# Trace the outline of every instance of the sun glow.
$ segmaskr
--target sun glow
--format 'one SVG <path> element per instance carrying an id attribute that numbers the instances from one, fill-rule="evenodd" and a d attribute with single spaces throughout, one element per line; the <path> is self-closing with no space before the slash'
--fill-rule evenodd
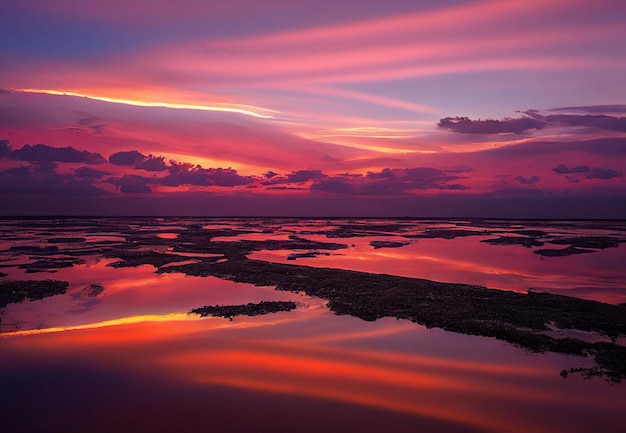
<path id="1" fill-rule="evenodd" d="M 12 89 L 15 91 L 29 93 L 33 93 L 79 97 L 114 103 L 145 107 L 157 107 L 179 109 L 236 113 L 258 118 L 269 119 L 275 117 L 269 113 L 276 113 L 276 111 L 258 107 L 237 104 L 221 105 L 204 105 L 190 104 L 174 103 L 155 101 L 148 101 L 128 99 L 117 98 L 86 94 L 74 92 L 43 89 Z"/>

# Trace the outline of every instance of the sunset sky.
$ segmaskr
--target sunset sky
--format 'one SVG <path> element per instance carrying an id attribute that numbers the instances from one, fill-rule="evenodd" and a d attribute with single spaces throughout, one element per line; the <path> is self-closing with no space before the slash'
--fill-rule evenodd
<path id="1" fill-rule="evenodd" d="M 171 0 L 19 0 L 0 4 L 0 215 L 408 216 L 423 217 L 626 218 L 626 2 L 619 0 L 479 0 L 361 0 L 233 0 L 227 1 Z"/>

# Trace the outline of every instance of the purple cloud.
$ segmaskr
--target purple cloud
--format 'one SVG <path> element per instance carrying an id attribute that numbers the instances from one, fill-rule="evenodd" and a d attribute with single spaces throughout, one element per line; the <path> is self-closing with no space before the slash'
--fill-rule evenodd
<path id="1" fill-rule="evenodd" d="M 101 179 L 103 176 L 111 174 L 108 172 L 94 169 L 90 167 L 81 167 L 74 170 L 74 176 L 80 178 L 88 178 Z"/>
<path id="2" fill-rule="evenodd" d="M 539 176 L 533 175 L 528 178 L 521 176 L 514 177 L 513 180 L 523 185 L 527 185 L 535 183 L 539 180 Z"/>
<path id="3" fill-rule="evenodd" d="M 136 150 L 129 151 L 123 151 L 112 154 L 109 158 L 109 162 L 113 165 L 134 167 L 136 169 L 141 169 L 152 172 L 162 172 L 167 170 L 168 166 L 166 165 L 164 157 L 161 156 L 157 157 L 150 155 L 146 156 Z"/>
<path id="4" fill-rule="evenodd" d="M 135 165 L 135 168 L 144 170 L 152 172 L 162 172 L 167 170 L 167 166 L 165 162 L 164 157 L 160 156 L 161 157 L 156 157 L 149 155 L 145 160 Z"/>
<path id="5" fill-rule="evenodd" d="M 263 182 L 264 185 L 273 185 L 295 183 L 304 183 L 312 180 L 314 181 L 327 177 L 321 170 L 298 170 L 284 176 L 280 176 L 272 172 L 266 173 L 265 176 L 267 177 L 268 173 L 271 173 L 271 175 L 267 181 Z"/>
<path id="6" fill-rule="evenodd" d="M 547 123 L 542 120 L 531 117 L 511 118 L 506 118 L 502 120 L 494 120 L 490 119 L 484 120 L 472 120 L 467 117 L 447 117 L 440 120 L 438 124 L 439 128 L 459 133 L 470 134 L 496 134 L 505 133 L 522 134 L 530 130 L 544 129 Z"/>
<path id="7" fill-rule="evenodd" d="M 246 185 L 254 182 L 254 178 L 247 176 L 240 176 L 237 171 L 231 168 L 213 168 L 205 169 L 200 166 L 187 163 L 178 163 L 174 161 L 170 161 L 171 166 L 167 168 L 168 175 L 161 179 L 162 184 L 168 186 L 193 185 L 198 186 L 215 186 L 232 187 Z"/>
<path id="8" fill-rule="evenodd" d="M 443 190 L 465 190 L 470 188 L 460 184 L 450 184 L 449 182 L 465 178 L 445 171 L 426 167 L 403 169 L 392 169 L 386 168 L 379 172 L 369 172 L 364 176 L 337 176 L 320 179 L 311 186 L 311 191 L 347 194 L 382 195 L 387 194 L 402 194 L 414 190 L 436 189 Z"/>
<path id="9" fill-rule="evenodd" d="M 589 173 L 584 176 L 588 179 L 599 179 L 606 180 L 622 176 L 622 173 L 612 169 L 593 168 L 590 173 Z"/>
<path id="10" fill-rule="evenodd" d="M 270 186 L 272 187 L 267 187 L 266 190 L 306 190 L 306 188 L 302 187 L 297 187 L 279 186 Z"/>
<path id="11" fill-rule="evenodd" d="M 80 151 L 71 147 L 58 148 L 42 144 L 37 144 L 33 146 L 26 144 L 20 149 L 13 151 L 8 155 L 10 159 L 25 161 L 50 161 L 74 163 L 85 163 L 91 165 L 106 163 L 106 160 L 98 153 L 94 153 L 86 151 Z"/>
<path id="12" fill-rule="evenodd" d="M 263 176 L 268 179 L 270 179 L 274 177 L 279 176 L 279 174 L 272 171 L 267 171 L 269 172 L 263 173 Z"/>
<path id="13" fill-rule="evenodd" d="M 563 174 L 586 173 L 590 173 L 591 169 L 590 167 L 585 165 L 577 166 L 572 168 L 568 168 L 565 164 L 561 163 L 557 167 L 553 168 L 554 173 Z"/>
<path id="14" fill-rule="evenodd" d="M 522 134 L 531 130 L 543 129 L 549 126 L 582 127 L 588 127 L 621 132 L 626 132 L 626 117 L 617 117 L 604 114 L 557 114 L 543 115 L 537 110 L 527 110 L 522 113 L 523 117 L 515 118 L 506 118 L 502 120 L 487 119 L 483 120 L 472 120 L 467 117 L 448 117 L 441 119 L 438 124 L 439 128 L 459 133 L 470 134 L 492 134 L 507 133 Z M 600 112 L 600 108 L 609 109 L 613 112 L 622 112 L 625 106 L 621 105 L 614 106 L 577 107 L 581 110 L 595 113 Z M 569 111 L 575 109 L 576 107 L 570 107 Z M 564 111 L 569 109 L 564 107 Z"/>
<path id="15" fill-rule="evenodd" d="M 135 150 L 125 151 L 119 152 L 112 154 L 109 158 L 109 162 L 114 165 L 123 166 L 129 166 L 134 167 L 138 164 L 142 163 L 146 158 L 146 156 Z"/>
<path id="16" fill-rule="evenodd" d="M 28 166 L 22 166 L 0 171 L 0 194 L 19 195 L 19 194 L 30 195 L 63 196 L 85 196 L 106 194 L 106 192 L 96 187 L 90 183 L 76 178 L 71 174 L 60 174 L 54 171 L 55 166 L 47 160 L 42 163 L 35 163 Z"/>
<path id="17" fill-rule="evenodd" d="M 597 179 L 606 180 L 622 176 L 621 172 L 611 169 L 605 169 L 596 167 L 592 168 L 586 165 L 582 165 L 571 168 L 570 169 L 563 163 L 552 169 L 554 172 L 560 175 L 566 175 L 567 179 L 572 182 L 579 182 L 582 176 L 587 179 Z"/>
<path id="18" fill-rule="evenodd" d="M 553 115 L 543 116 L 542 119 L 549 124 L 574 127 L 590 127 L 613 131 L 626 132 L 626 117 L 618 117 L 603 115 L 578 115 L 557 114 Z"/>
<path id="19" fill-rule="evenodd" d="M 8 157 L 10 155 L 11 151 L 11 145 L 10 147 L 9 142 L 10 141 L 2 139 L 4 140 L 0 140 L 0 158 Z"/>
<path id="20" fill-rule="evenodd" d="M 39 161 L 31 163 L 31 168 L 38 172 L 43 173 L 54 171 L 58 166 L 59 165 L 55 162 L 51 161 Z"/>

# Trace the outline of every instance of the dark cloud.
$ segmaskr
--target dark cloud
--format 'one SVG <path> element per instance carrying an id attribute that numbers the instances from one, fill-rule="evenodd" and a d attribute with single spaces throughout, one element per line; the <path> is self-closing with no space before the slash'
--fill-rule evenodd
<path id="1" fill-rule="evenodd" d="M 170 161 L 171 166 L 167 168 L 168 175 L 161 179 L 162 184 L 168 186 L 193 185 L 198 186 L 215 186 L 232 187 L 246 185 L 253 183 L 254 179 L 248 176 L 241 176 L 237 174 L 237 171 L 231 168 L 211 168 L 207 169 L 187 163 L 178 163 L 174 161 Z"/>
<path id="2" fill-rule="evenodd" d="M 37 144 L 33 146 L 26 144 L 21 149 L 13 151 L 8 155 L 10 159 L 25 161 L 50 161 L 74 163 L 85 163 L 90 165 L 106 163 L 106 160 L 98 153 L 94 153 L 86 151 L 80 151 L 70 147 L 59 148 L 41 144 Z"/>
<path id="3" fill-rule="evenodd" d="M 566 175 L 567 179 L 572 182 L 579 182 L 582 177 L 589 179 L 597 179 L 606 180 L 622 176 L 622 173 L 613 169 L 593 168 L 586 165 L 582 165 L 571 168 L 569 168 L 564 164 L 562 163 L 553 169 L 554 172 L 560 175 Z"/>
<path id="4" fill-rule="evenodd" d="M 425 167 L 403 169 L 392 169 L 386 168 L 379 172 L 369 172 L 364 176 L 338 176 L 322 178 L 311 185 L 311 191 L 350 194 L 381 195 L 388 194 L 402 194 L 412 190 L 438 189 L 443 190 L 465 190 L 470 188 L 460 184 L 450 184 L 449 182 L 465 178 L 446 171 Z"/>
<path id="5" fill-rule="evenodd" d="M 80 178 L 90 178 L 101 179 L 103 176 L 111 174 L 108 172 L 94 169 L 90 167 L 81 167 L 74 170 L 74 176 Z"/>
<path id="6" fill-rule="evenodd" d="M 585 165 L 577 166 L 572 168 L 568 168 L 565 164 L 561 163 L 557 167 L 553 168 L 554 173 L 563 174 L 586 173 L 590 173 L 591 169 L 590 167 Z"/>
<path id="7" fill-rule="evenodd" d="M 313 181 L 321 179 L 327 176 L 320 170 L 298 170 L 284 176 L 279 176 L 272 172 L 272 176 L 266 181 L 262 183 L 265 185 L 276 185 L 280 184 L 301 183 L 305 183 L 309 181 Z M 267 172 L 266 175 L 267 178 Z"/>
<path id="8" fill-rule="evenodd" d="M 0 140 L 0 158 L 8 157 L 10 155 L 11 151 L 11 145 L 10 147 L 9 142 L 10 141 L 2 139 L 4 140 Z"/>
<path id="9" fill-rule="evenodd" d="M 31 167 L 35 170 L 42 173 L 49 172 L 54 170 L 58 168 L 58 164 L 56 162 L 50 161 L 39 161 L 31 164 Z"/>
<path id="10" fill-rule="evenodd" d="M 509 174 L 497 174 L 497 175 L 492 176 L 502 184 L 508 186 L 510 191 L 520 191 L 520 188 L 515 186 L 515 184 L 524 185 L 530 185 L 538 182 L 540 178 L 536 175 L 531 175 L 530 177 L 518 176 L 513 176 Z"/>
<path id="11" fill-rule="evenodd" d="M 152 191 L 148 184 L 154 183 L 155 179 L 141 176 L 133 175 L 125 175 L 120 177 L 113 177 L 106 180 L 106 182 L 110 183 L 116 186 L 118 190 L 123 193 L 149 193 Z"/>
<path id="12" fill-rule="evenodd" d="M 527 185 L 535 183 L 539 180 L 539 176 L 533 175 L 528 178 L 521 176 L 514 177 L 513 180 L 523 185 Z"/>
<path id="13" fill-rule="evenodd" d="M 266 190 L 306 190 L 306 188 L 302 187 L 297 187 L 279 186 L 270 186 L 272 187 L 267 187 Z"/>
<path id="14" fill-rule="evenodd" d="M 606 180 L 622 176 L 622 173 L 612 169 L 593 168 L 590 173 L 589 173 L 584 176 L 588 179 L 599 179 Z"/>
<path id="15" fill-rule="evenodd" d="M 199 166 L 195 166 L 189 163 L 177 163 L 174 161 L 170 161 L 172 165 L 168 169 L 168 175 L 162 179 L 162 184 L 168 186 L 178 186 L 186 184 L 188 185 L 203 186 L 207 186 L 211 184 L 205 176 L 204 169 Z"/>
<path id="16" fill-rule="evenodd" d="M 329 177 L 312 184 L 311 191 L 318 192 L 325 192 L 349 194 L 357 194 L 361 193 L 362 185 L 363 183 L 352 178 L 340 176 L 335 177 Z"/>
<path id="17" fill-rule="evenodd" d="M 582 115 L 560 114 L 544 116 L 543 120 L 549 124 L 554 125 L 577 127 L 589 127 L 613 131 L 626 132 L 626 117 L 618 117 L 603 115 Z"/>
<path id="18" fill-rule="evenodd" d="M 71 174 L 59 174 L 54 171 L 54 167 L 48 162 L 36 163 L 26 166 L 22 166 L 0 171 L 0 193 L 11 195 L 31 195 L 62 196 L 91 196 L 105 194 L 106 192 L 96 187 L 90 183 L 76 178 Z"/>
<path id="19" fill-rule="evenodd" d="M 136 165 L 135 164 L 135 168 L 144 170 L 152 172 L 162 172 L 167 170 L 167 166 L 165 162 L 164 157 L 160 156 L 161 157 L 156 157 L 149 155 L 146 159 Z"/>
<path id="20" fill-rule="evenodd" d="M 441 189 L 452 190 L 458 190 L 456 191 L 466 190 L 470 189 L 470 188 L 464 185 L 458 184 L 451 184 L 449 185 L 444 185 L 446 186 Z"/>
<path id="21" fill-rule="evenodd" d="M 21 178 L 28 177 L 31 172 L 32 171 L 28 168 L 30 167 L 23 166 L 19 166 L 21 167 L 16 167 L 5 170 L 1 172 L 4 176 L 9 176 L 13 178 Z"/>
<path id="22" fill-rule="evenodd" d="M 557 114 L 543 115 L 537 110 L 527 110 L 522 112 L 522 117 L 514 118 L 506 118 L 502 120 L 487 119 L 483 120 L 472 120 L 467 117 L 448 117 L 441 119 L 438 124 L 439 128 L 459 133 L 470 134 L 494 134 L 505 133 L 522 134 L 531 130 L 543 129 L 549 126 L 574 127 L 585 127 L 622 132 L 626 132 L 626 117 L 619 117 L 602 114 Z M 607 109 L 612 112 L 623 112 L 625 106 L 621 105 L 613 106 L 583 107 L 567 107 L 562 109 L 563 111 L 574 110 L 578 108 L 582 111 L 597 113 L 602 109 Z"/>
<path id="23" fill-rule="evenodd" d="M 238 175 L 236 170 L 229 168 L 224 169 L 222 168 L 211 168 L 207 169 L 203 169 L 205 174 L 211 185 L 226 187 L 231 187 L 247 185 L 255 181 L 253 178 L 248 176 L 242 176 Z"/>
<path id="24" fill-rule="evenodd" d="M 130 151 L 123 151 L 112 154 L 109 158 L 109 162 L 115 165 L 122 166 L 127 166 L 152 172 L 161 172 L 166 171 L 168 167 L 163 156 L 156 157 L 152 155 L 146 156 L 136 150 L 132 150 Z"/>
<path id="25" fill-rule="evenodd" d="M 322 178 L 326 176 L 322 172 L 321 170 L 300 170 L 291 173 L 287 175 L 286 179 L 288 183 L 303 183 L 312 180 L 317 180 Z"/>
<path id="26" fill-rule="evenodd" d="M 372 179 L 391 179 L 395 177 L 395 176 L 394 172 L 390 169 L 389 168 L 385 168 L 380 172 L 379 173 L 373 172 L 368 172 L 367 174 L 367 178 Z M 430 170 L 434 170 L 432 169 L 427 169 Z"/>
<path id="27" fill-rule="evenodd" d="M 469 134 L 493 134 L 506 133 L 521 134 L 530 130 L 542 129 L 547 126 L 545 121 L 531 117 L 512 118 L 508 118 L 501 120 L 472 120 L 467 117 L 447 117 L 440 120 L 438 124 L 438 128 L 449 130 L 455 132 Z"/>
<path id="28" fill-rule="evenodd" d="M 142 163 L 146 158 L 146 156 L 135 150 L 125 151 L 115 153 L 109 156 L 109 162 L 114 165 L 123 166 L 129 166 L 134 167 L 138 164 Z"/>

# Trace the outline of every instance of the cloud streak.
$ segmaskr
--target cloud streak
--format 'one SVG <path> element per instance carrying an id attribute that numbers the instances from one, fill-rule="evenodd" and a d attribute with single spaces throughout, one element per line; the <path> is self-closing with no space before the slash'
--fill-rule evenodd
<path id="1" fill-rule="evenodd" d="M 323 103 L 331 101 L 337 115 L 356 106 L 363 115 L 359 102 L 374 110 L 394 109 L 431 115 L 443 111 L 432 98 L 419 98 L 420 91 L 403 95 L 391 86 L 390 80 L 415 80 L 409 85 L 423 89 L 422 78 L 447 76 L 452 84 L 460 75 L 474 83 L 474 73 L 542 71 L 553 73 L 550 80 L 562 79 L 573 71 L 616 70 L 626 67 L 624 60 L 610 55 L 623 32 L 622 26 L 584 1 L 552 2 L 480 1 L 428 8 L 391 5 L 387 16 L 354 19 L 349 13 L 331 24 L 322 19 L 317 23 L 296 27 L 286 19 L 271 33 L 267 28 L 251 29 L 242 37 L 236 33 L 204 35 L 181 31 L 182 36 L 167 44 L 162 41 L 141 49 L 76 64 L 42 64 L 34 60 L 30 68 L 21 67 L 4 71 L 4 80 L 10 87 L 61 94 L 69 94 L 145 106 L 226 111 L 283 122 L 298 110 L 290 98 L 276 97 L 280 92 L 312 98 Z M 69 6 L 64 4 L 48 14 L 66 10 L 66 15 L 83 16 L 107 22 L 108 11 L 98 7 Z M 220 22 L 220 14 L 235 8 L 194 5 L 187 12 L 177 11 L 173 16 L 182 14 L 194 20 L 193 9 L 214 11 L 201 16 Z M 140 10 L 157 21 L 171 23 L 170 18 L 143 4 L 133 7 L 132 16 Z M 393 92 L 389 93 L 353 88 L 358 83 L 388 83 Z M 604 0 L 600 8 L 622 9 L 619 3 Z M 38 70 L 46 66 L 47 75 L 28 75 L 23 71 Z M 319 110 L 312 115 L 324 117 L 325 111 Z M 596 18 L 581 22 L 580 15 Z M 481 20 L 468 20 L 467 16 L 480 16 Z M 245 8 L 253 7 L 248 1 Z"/>

